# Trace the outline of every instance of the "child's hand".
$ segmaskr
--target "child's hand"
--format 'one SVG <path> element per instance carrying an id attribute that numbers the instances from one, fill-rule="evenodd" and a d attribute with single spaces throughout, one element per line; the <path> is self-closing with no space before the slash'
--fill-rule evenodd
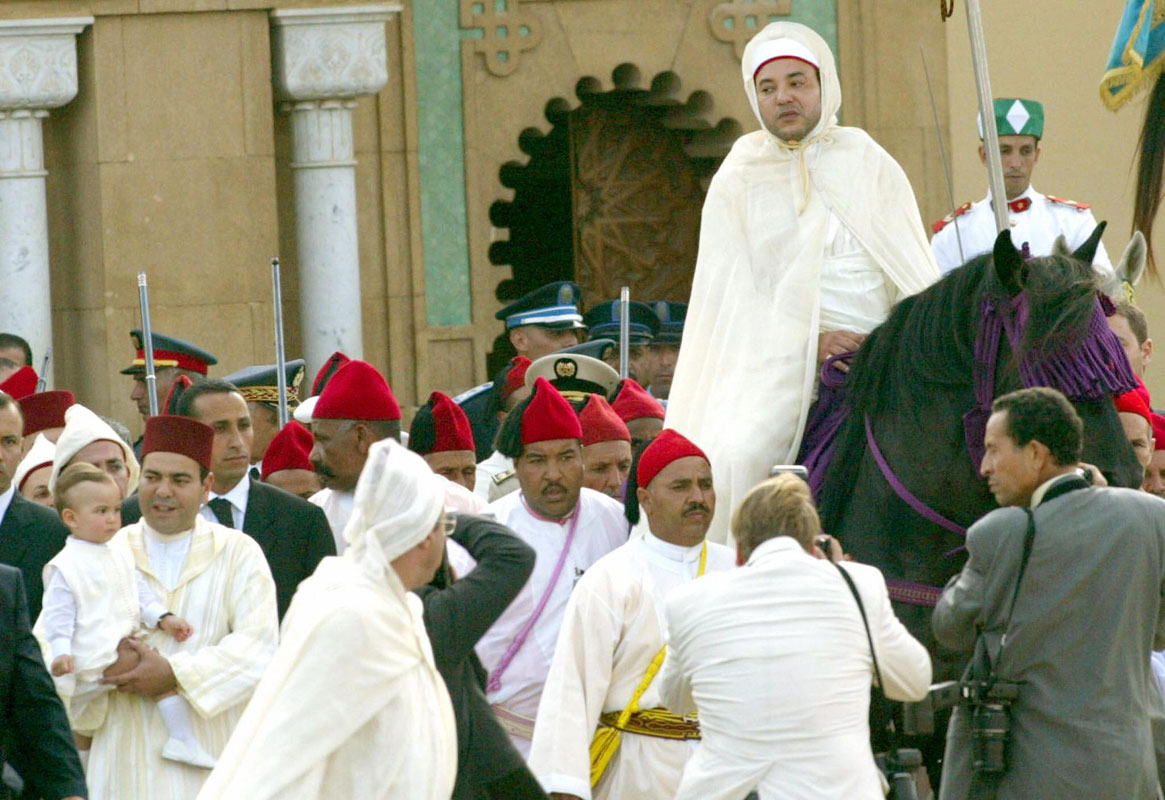
<path id="1" fill-rule="evenodd" d="M 61 655 L 54 659 L 51 666 L 51 672 L 53 676 L 60 676 L 73 673 L 75 669 L 75 665 L 74 660 L 71 655 Z"/>
<path id="2" fill-rule="evenodd" d="M 188 622 L 183 619 L 173 615 L 169 615 L 160 621 L 159 626 L 165 631 L 174 637 L 178 642 L 182 642 L 189 638 L 193 632 L 193 628 Z"/>

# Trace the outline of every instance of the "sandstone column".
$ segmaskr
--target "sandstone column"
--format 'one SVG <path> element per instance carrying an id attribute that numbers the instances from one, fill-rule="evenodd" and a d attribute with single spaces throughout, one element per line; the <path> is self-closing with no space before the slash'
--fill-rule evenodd
<path id="1" fill-rule="evenodd" d="M 317 369 L 337 349 L 354 358 L 362 357 L 362 326 L 352 114 L 358 96 L 376 94 L 387 82 L 385 22 L 402 7 L 398 4 L 279 10 L 271 11 L 274 83 L 284 111 L 291 115 L 300 305 L 304 355 L 310 371 Z"/>
<path id="2" fill-rule="evenodd" d="M 94 18 L 79 18 L 0 20 L 0 331 L 18 334 L 30 342 L 38 372 L 44 355 L 52 343 L 51 297 L 42 121 L 52 109 L 70 102 L 78 92 L 76 37 Z"/>

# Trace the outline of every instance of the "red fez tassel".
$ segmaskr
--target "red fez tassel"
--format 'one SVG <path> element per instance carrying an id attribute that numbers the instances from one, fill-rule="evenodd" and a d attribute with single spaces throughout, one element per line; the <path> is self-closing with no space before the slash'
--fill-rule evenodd
<path id="1" fill-rule="evenodd" d="M 590 394 L 587 401 L 578 414 L 583 432 L 582 444 L 586 446 L 606 441 L 632 441 L 627 426 L 606 400 L 600 394 Z"/>
<path id="2" fill-rule="evenodd" d="M 331 419 L 374 421 L 401 420 L 401 410 L 387 382 L 377 369 L 366 361 L 352 360 L 340 367 L 328 381 L 312 413 L 312 420 Z"/>
<path id="3" fill-rule="evenodd" d="M 582 429 L 578 417 L 569 402 L 544 378 L 539 377 L 535 382 L 532 397 L 522 416 L 521 427 L 521 441 L 525 445 L 546 441 L 569 439 L 582 439 Z"/>
<path id="4" fill-rule="evenodd" d="M 502 399 L 504 400 L 524 386 L 525 379 L 527 371 L 531 363 L 530 359 L 524 356 L 517 356 L 512 359 L 506 375 L 505 383 L 501 395 Z"/>
<path id="5" fill-rule="evenodd" d="M 21 400 L 35 393 L 38 380 L 36 372 L 29 366 L 24 366 L 10 376 L 7 380 L 0 384 L 0 390 L 6 393 L 16 400 Z"/>
<path id="6" fill-rule="evenodd" d="M 627 378 L 621 382 L 612 405 L 613 409 L 624 422 L 646 417 L 664 419 L 665 411 L 661 403 L 651 395 L 633 379 Z"/>
<path id="7" fill-rule="evenodd" d="M 475 445 L 471 425 L 466 414 L 449 396 L 434 390 L 429 399 L 435 434 L 435 443 L 433 452 L 460 451 L 475 451 Z"/>
<path id="8" fill-rule="evenodd" d="M 169 415 L 158 415 L 147 419 L 143 439 L 142 458 L 153 452 L 162 452 L 175 453 L 189 457 L 206 469 L 210 469 L 212 452 L 215 434 L 212 428 L 198 420 L 188 417 Z"/>
<path id="9" fill-rule="evenodd" d="M 709 461 L 705 453 L 691 441 L 673 429 L 665 429 L 645 448 L 639 459 L 636 476 L 637 486 L 646 488 L 661 470 L 671 463 L 682 458 L 693 456 Z"/>
<path id="10" fill-rule="evenodd" d="M 315 396 L 321 394 L 327 383 L 337 370 L 351 361 L 349 357 L 340 351 L 336 351 L 329 358 L 317 373 L 313 382 L 311 396 Z"/>
<path id="11" fill-rule="evenodd" d="M 272 473 L 292 469 L 313 470 L 310 460 L 310 454 L 314 441 L 311 433 L 301 424 L 293 420 L 273 437 L 262 459 L 261 479 L 265 482 Z"/>
<path id="12" fill-rule="evenodd" d="M 59 390 L 33 394 L 23 398 L 18 401 L 24 420 L 23 436 L 27 437 L 47 429 L 65 426 L 64 414 L 67 409 L 75 403 L 74 395 L 70 391 Z"/>
<path id="13" fill-rule="evenodd" d="M 180 375 L 173 382 L 168 392 L 161 411 L 162 414 L 175 414 L 178 401 L 181 396 L 186 389 L 193 385 L 192 379 L 185 375 Z"/>
<path id="14" fill-rule="evenodd" d="M 1165 417 L 1152 412 L 1151 419 L 1155 444 L 1155 450 L 1165 450 Z"/>

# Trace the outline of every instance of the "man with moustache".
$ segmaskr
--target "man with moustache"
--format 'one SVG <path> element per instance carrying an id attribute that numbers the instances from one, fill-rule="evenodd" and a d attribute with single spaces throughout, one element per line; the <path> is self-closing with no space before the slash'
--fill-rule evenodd
<path id="1" fill-rule="evenodd" d="M 539 709 L 530 756 L 531 768 L 554 800 L 648 800 L 675 795 L 685 765 L 701 735 L 697 720 L 672 713 L 664 706 L 654 675 L 663 657 L 664 636 L 661 623 L 667 593 L 705 574 L 729 570 L 735 565 L 731 549 L 704 541 L 717 506 L 711 468 L 703 452 L 675 430 L 665 430 L 646 447 L 636 464 L 634 480 L 628 485 L 628 517 L 634 524 L 641 510 L 647 516 L 648 530 L 598 561 L 581 577 L 569 601 Z M 597 781 L 591 775 L 606 759 Z"/>
<path id="2" fill-rule="evenodd" d="M 749 41 L 742 58 L 743 86 L 761 129 L 740 137 L 711 182 L 702 213 L 699 250 L 681 348 L 668 401 L 667 427 L 682 431 L 710 455 L 721 507 L 734 508 L 746 492 L 766 478 L 773 463 L 795 463 L 816 390 L 820 367 L 828 357 L 857 349 L 871 331 L 885 320 L 894 303 L 929 286 L 939 277 L 909 181 L 898 163 L 863 130 L 836 124 L 842 96 L 835 60 L 825 40 L 806 25 L 782 21 L 768 25 Z M 717 516 L 708 537 L 722 543 L 730 538 L 727 514 Z M 756 343 L 742 359 L 741 342 Z"/>
<path id="3" fill-rule="evenodd" d="M 326 516 L 318 506 L 270 485 L 253 480 L 249 473 L 253 434 L 248 403 L 234 385 L 222 380 L 205 380 L 193 384 L 182 393 L 175 410 L 179 416 L 194 418 L 210 426 L 215 432 L 211 461 L 213 480 L 208 501 L 199 512 L 203 518 L 246 533 L 260 544 L 275 582 L 279 617 L 283 617 L 300 582 L 312 574 L 322 559 L 337 552 Z M 142 513 L 136 497 L 123 503 L 122 517 L 125 524 L 137 521 Z"/>
<path id="4" fill-rule="evenodd" d="M 537 556 L 532 576 L 512 603 L 478 643 L 477 654 L 488 673 L 487 698 L 521 754 L 528 755 L 537 710 L 567 602 L 576 581 L 594 562 L 627 540 L 627 525 L 620 503 L 583 486 L 582 429 L 572 406 L 544 377 L 536 379 L 532 394 L 508 415 L 497 437 L 498 451 L 513 458 L 520 489 L 491 503 L 486 511 L 534 549 Z"/>
<path id="5" fill-rule="evenodd" d="M 216 758 L 221 752 L 275 651 L 278 629 L 275 585 L 259 544 L 240 531 L 204 519 L 199 512 L 215 479 L 210 470 L 216 432 L 204 423 L 186 417 L 161 415 L 147 419 L 143 441 L 143 471 L 138 500 L 143 518 L 116 534 L 133 551 L 135 566 L 164 605 L 192 625 L 193 634 L 183 642 L 155 629 L 140 639 L 124 639 L 121 646 L 136 652 L 141 661 L 130 671 L 106 680 L 120 689 L 110 695 L 105 723 L 94 732 L 88 765 L 90 800 L 146 798 L 153 800 L 194 800 L 209 772 L 161 758 L 168 732 L 153 697 L 171 691 L 178 691 L 198 713 L 191 719 L 197 739 Z"/>
<path id="6" fill-rule="evenodd" d="M 74 404 L 64 412 L 65 426 L 58 439 L 54 457 L 53 470 L 48 487 L 53 491 L 58 476 L 66 467 L 75 462 L 89 463 L 108 473 L 121 490 L 123 499 L 130 496 L 137 490 L 140 471 L 140 466 L 132 448 L 116 433 L 110 425 L 85 406 Z"/>

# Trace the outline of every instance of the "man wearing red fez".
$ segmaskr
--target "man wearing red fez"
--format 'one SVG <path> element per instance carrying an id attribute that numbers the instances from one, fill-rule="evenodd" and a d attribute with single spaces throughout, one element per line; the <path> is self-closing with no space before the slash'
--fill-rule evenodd
<path id="1" fill-rule="evenodd" d="M 1165 417 L 1152 412 L 1151 417 L 1153 433 L 1154 450 L 1149 465 L 1146 469 L 1143 490 L 1160 497 L 1165 498 Z"/>
<path id="2" fill-rule="evenodd" d="M 487 510 L 536 551 L 536 563 L 531 577 L 513 602 L 479 642 L 476 650 L 488 674 L 487 696 L 498 718 L 524 756 L 528 755 L 535 717 L 567 601 L 576 580 L 597 560 L 626 541 L 628 528 L 620 503 L 583 486 L 582 428 L 570 403 L 543 378 L 536 379 L 531 394 L 508 415 L 497 436 L 498 451 L 513 459 L 520 489 L 491 503 Z"/>
<path id="3" fill-rule="evenodd" d="M 328 521 L 322 509 L 308 501 L 251 478 L 249 469 L 253 430 L 248 403 L 234 385 L 223 380 L 211 379 L 192 384 L 182 392 L 173 410 L 179 416 L 198 420 L 215 430 L 210 465 L 212 476 L 209 498 L 199 510 L 203 519 L 245 532 L 259 543 L 275 581 L 278 611 L 281 620 L 300 582 L 311 575 L 323 558 L 336 554 L 335 544 Z M 131 498 L 123 506 L 123 520 L 126 524 L 138 520 L 140 511 Z"/>
<path id="4" fill-rule="evenodd" d="M 665 411 L 661 403 L 634 380 L 627 378 L 620 382 L 612 401 L 612 408 L 625 423 L 631 435 L 631 444 L 633 452 L 638 452 L 658 435 L 663 428 Z"/>
<path id="5" fill-rule="evenodd" d="M 1138 460 L 1146 469 L 1149 465 L 1154 451 L 1153 442 L 1152 412 L 1140 391 L 1135 390 L 1116 396 L 1114 400 L 1125 434 Z"/>
<path id="6" fill-rule="evenodd" d="M 629 474 L 632 462 L 631 435 L 626 425 L 601 395 L 591 393 L 578 413 L 583 432 L 584 487 L 601 492 L 622 503 L 623 497 L 623 486 Z"/>
<path id="7" fill-rule="evenodd" d="M 39 378 L 33 368 L 29 366 L 23 366 L 0 384 L 0 390 L 8 394 L 18 401 L 35 393 Z"/>
<path id="8" fill-rule="evenodd" d="M 322 489 L 318 474 L 314 471 L 310 459 L 310 454 L 313 444 L 311 433 L 297 421 L 292 420 L 271 440 L 262 463 L 261 480 L 297 496 L 307 499 Z"/>
<path id="9" fill-rule="evenodd" d="M 701 237 L 681 347 L 668 400 L 668 426 L 683 431 L 711 455 L 722 505 L 733 509 L 747 491 L 766 478 L 773 463 L 795 463 L 821 365 L 827 357 L 858 348 L 870 332 L 885 320 L 895 303 L 932 285 L 940 277 L 910 182 L 901 166 L 863 130 L 837 124 L 842 98 L 836 62 L 827 42 L 811 27 L 778 20 L 752 36 L 742 56 L 741 82 L 760 128 L 739 138 L 709 186 L 702 212 Z M 709 537 L 721 543 L 729 538 L 727 514 L 717 517 Z M 741 345 L 747 341 L 749 352 L 742 358 Z"/>
<path id="10" fill-rule="evenodd" d="M 569 600 L 539 708 L 529 765 L 551 797 L 603 800 L 648 800 L 674 796 L 686 762 L 699 735 L 699 723 L 665 709 L 654 672 L 663 651 L 664 635 L 660 625 L 664 599 L 671 591 L 705 574 L 733 569 L 735 555 L 729 548 L 704 541 L 717 506 L 711 467 L 704 453 L 675 430 L 665 430 L 640 454 L 628 486 L 628 520 L 636 523 L 640 509 L 647 515 L 648 529 L 598 561 L 580 578 Z M 591 776 L 594 768 L 603 767 L 593 788 Z M 598 753 L 604 754 L 596 765 L 592 757 Z"/>
<path id="11" fill-rule="evenodd" d="M 338 553 L 342 553 L 347 545 L 342 534 L 354 507 L 354 489 L 373 443 L 388 438 L 400 441 L 401 410 L 387 381 L 373 365 L 363 360 L 352 360 L 343 364 L 331 375 L 314 405 L 310 407 L 310 421 L 314 442 L 310 458 L 324 488 L 310 499 L 323 509 L 331 526 Z"/>
<path id="12" fill-rule="evenodd" d="M 478 463 L 474 489 L 476 494 L 488 501 L 492 501 L 517 489 L 512 460 L 494 448 L 489 456 Z M 532 362 L 524 356 L 517 356 L 512 359 L 499 384 L 501 388 L 498 398 L 496 417 L 497 426 L 493 427 L 488 446 L 493 448 L 496 431 L 513 409 L 530 395 L 530 390 L 525 384 L 525 377 Z M 474 434 L 479 459 L 483 444 L 476 430 Z"/>
<path id="13" fill-rule="evenodd" d="M 74 395 L 70 392 L 61 390 L 36 393 L 18 400 L 24 420 L 24 453 L 28 452 L 36 438 L 37 434 L 41 434 L 51 443 L 56 443 L 65 426 L 65 411 L 75 403 Z"/>
<path id="14" fill-rule="evenodd" d="M 146 420 L 139 500 L 142 519 L 123 528 L 112 541 L 128 545 L 144 581 L 172 612 L 190 622 L 194 632 L 182 643 L 156 629 L 122 643 L 141 657 L 137 667 L 108 681 L 120 690 L 110 694 L 105 721 L 94 731 L 87 775 L 93 798 L 149 797 L 153 800 L 187 800 L 196 796 L 210 772 L 167 761 L 161 756 L 166 733 L 154 696 L 177 690 L 197 712 L 192 720 L 194 737 L 217 759 L 276 649 L 278 627 L 275 585 L 259 544 L 246 534 L 203 518 L 199 512 L 215 479 L 211 472 L 215 435 L 213 428 L 192 418 L 161 415 Z"/>
<path id="15" fill-rule="evenodd" d="M 419 408 L 410 429 L 408 448 L 421 455 L 433 471 L 448 480 L 461 485 L 470 491 L 474 491 L 477 471 L 475 445 L 469 420 L 465 413 L 448 395 L 434 391 L 426 404 Z"/>

